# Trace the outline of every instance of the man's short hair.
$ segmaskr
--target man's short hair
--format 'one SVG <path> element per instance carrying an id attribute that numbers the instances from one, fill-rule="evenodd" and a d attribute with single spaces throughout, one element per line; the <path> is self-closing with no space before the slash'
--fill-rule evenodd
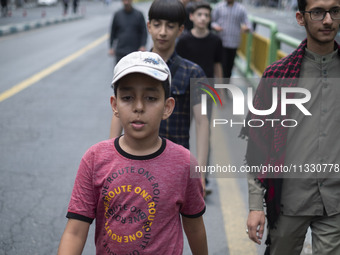
<path id="1" fill-rule="evenodd" d="M 306 9 L 307 4 L 307 0 L 297 0 L 298 6 L 299 11 L 305 11 Z"/>
<path id="2" fill-rule="evenodd" d="M 186 17 L 186 13 L 185 8 L 182 2 L 178 0 L 154 0 L 151 6 L 150 7 L 148 14 L 149 21 L 153 20 L 166 20 L 171 22 L 175 22 L 179 23 L 179 26 L 183 25 L 185 21 Z"/>

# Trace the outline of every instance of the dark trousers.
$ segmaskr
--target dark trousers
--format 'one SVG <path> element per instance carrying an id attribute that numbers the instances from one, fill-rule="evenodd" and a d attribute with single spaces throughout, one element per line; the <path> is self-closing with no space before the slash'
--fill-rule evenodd
<path id="1" fill-rule="evenodd" d="M 222 65 L 224 78 L 230 78 L 232 73 L 233 65 L 234 67 L 234 62 L 236 54 L 237 48 L 229 48 L 223 47 L 222 61 Z"/>
<path id="2" fill-rule="evenodd" d="M 73 0 L 73 13 L 77 13 L 78 4 L 78 0 Z M 64 7 L 64 14 L 67 14 L 68 8 L 69 0 L 65 0 L 63 1 Z"/>

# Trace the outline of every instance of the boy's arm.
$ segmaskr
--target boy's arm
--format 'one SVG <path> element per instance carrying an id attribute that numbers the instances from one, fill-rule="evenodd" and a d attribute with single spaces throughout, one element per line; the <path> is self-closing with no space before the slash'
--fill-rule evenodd
<path id="1" fill-rule="evenodd" d="M 206 165 L 208 161 L 209 139 L 209 123 L 208 118 L 204 115 L 201 114 L 201 104 L 196 104 L 193 108 L 194 117 L 196 126 L 196 147 L 198 166 L 206 166 Z M 205 173 L 202 173 L 202 182 L 204 195 L 205 197 Z"/>
<path id="2" fill-rule="evenodd" d="M 223 73 L 222 64 L 219 62 L 215 63 L 214 64 L 214 77 L 217 78 L 223 78 Z"/>
<path id="3" fill-rule="evenodd" d="M 224 29 L 217 23 L 219 12 L 218 8 L 214 8 L 211 14 L 211 28 L 217 31 L 218 32 L 222 31 Z"/>
<path id="4" fill-rule="evenodd" d="M 214 65 L 214 73 L 215 81 L 214 79 L 215 84 L 222 84 L 223 82 L 223 71 L 222 64 L 220 62 L 216 62 Z M 220 96 L 222 103 L 222 107 L 224 107 L 227 101 L 226 94 L 224 89 L 217 89 L 218 93 Z"/>
<path id="5" fill-rule="evenodd" d="M 90 224 L 86 222 L 74 219 L 69 219 L 68 221 L 60 242 L 58 250 L 58 255 L 79 255 L 82 253 L 87 237 Z"/>
<path id="6" fill-rule="evenodd" d="M 196 125 L 196 143 L 197 157 L 198 165 L 201 166 L 206 166 L 208 154 L 209 142 L 209 122 L 207 116 L 201 114 L 201 104 L 197 104 L 193 106 L 193 109 L 194 117 Z"/>
<path id="7" fill-rule="evenodd" d="M 193 255 L 206 255 L 208 254 L 208 250 L 206 234 L 204 223 L 203 221 L 203 217 L 201 216 L 197 218 L 190 218 L 182 216 L 183 227 L 185 232 L 190 246 L 191 251 Z"/>

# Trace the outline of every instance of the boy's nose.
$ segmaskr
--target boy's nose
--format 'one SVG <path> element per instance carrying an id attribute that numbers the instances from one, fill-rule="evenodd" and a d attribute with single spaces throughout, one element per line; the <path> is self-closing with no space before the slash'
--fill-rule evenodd
<path id="1" fill-rule="evenodd" d="M 160 30 L 160 34 L 163 35 L 167 34 L 166 33 L 166 29 L 165 25 L 162 25 Z"/>
<path id="2" fill-rule="evenodd" d="M 139 113 L 143 112 L 144 106 L 143 102 L 140 100 L 136 100 L 134 107 L 134 112 L 139 112 Z"/>

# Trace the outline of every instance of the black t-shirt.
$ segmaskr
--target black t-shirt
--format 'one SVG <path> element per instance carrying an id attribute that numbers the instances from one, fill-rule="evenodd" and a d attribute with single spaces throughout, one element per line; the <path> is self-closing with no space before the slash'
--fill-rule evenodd
<path id="1" fill-rule="evenodd" d="M 210 32 L 206 37 L 202 38 L 198 38 L 193 36 L 191 32 L 189 32 L 180 37 L 177 43 L 176 47 L 176 51 L 180 56 L 189 60 L 199 65 L 204 71 L 208 79 L 214 77 L 214 64 L 222 61 L 222 43 L 219 37 L 214 34 Z"/>

